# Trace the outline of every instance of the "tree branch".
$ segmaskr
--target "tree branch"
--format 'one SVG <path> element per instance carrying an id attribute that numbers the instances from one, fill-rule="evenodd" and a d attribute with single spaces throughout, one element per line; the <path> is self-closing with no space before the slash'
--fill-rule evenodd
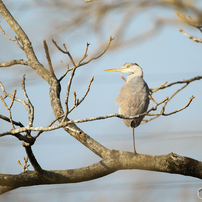
<path id="1" fill-rule="evenodd" d="M 24 74 L 22 81 L 22 90 L 24 94 L 25 98 L 26 99 L 29 110 L 28 109 L 29 122 L 29 126 L 33 126 L 34 116 L 34 107 L 31 102 L 27 94 L 25 87 L 25 76 Z"/>
<path id="2" fill-rule="evenodd" d="M 51 76 L 55 78 L 56 79 L 57 79 L 55 74 L 54 71 L 51 60 L 49 52 L 47 42 L 46 44 L 46 40 L 43 41 L 45 51 L 48 64 L 49 65 L 49 69 Z"/>
<path id="3" fill-rule="evenodd" d="M 34 171 L 27 171 L 22 173 L 18 175 L 14 175 L 0 174 L 0 194 L 4 193 L 7 191 L 20 187 L 37 185 L 50 184 L 54 184 L 73 183 L 87 181 L 95 179 L 106 176 L 110 174 L 119 170 L 127 169 L 131 169 L 146 170 L 160 172 L 175 174 L 179 174 L 198 178 L 202 180 L 202 162 L 188 157 L 180 156 L 176 154 L 172 153 L 165 155 L 155 155 L 135 154 L 130 152 L 111 150 L 109 154 L 101 161 L 86 167 L 81 168 L 77 169 L 63 170 L 47 171 L 43 171 L 39 173 Z M 5 189 L 7 186 L 7 190 Z"/>
<path id="4" fill-rule="evenodd" d="M 20 122 L 19 122 L 12 120 L 13 124 L 17 126 L 24 127 L 24 125 Z M 5 120 L 3 121 L 11 122 L 9 118 L 4 116 L 0 114 L 0 119 Z"/>
<path id="5" fill-rule="evenodd" d="M 202 76 L 197 76 L 195 77 L 194 77 L 190 79 L 185 80 L 185 79 L 181 81 L 179 81 L 173 82 L 167 85 L 164 85 L 164 84 L 160 86 L 158 90 L 161 90 L 172 86 L 178 84 L 188 83 L 188 84 L 192 82 L 197 80 L 201 80 L 202 78 Z M 150 91 L 155 91 L 155 89 L 150 88 Z"/>
<path id="6" fill-rule="evenodd" d="M 22 45 L 24 51 L 28 60 L 28 65 L 32 67 L 36 72 L 39 75 L 44 79 L 45 79 L 51 86 L 52 82 L 49 72 L 44 67 L 38 60 L 36 56 L 30 41 L 25 32 L 24 31 L 11 14 L 3 3 L 2 0 L 0 0 L 0 13 L 4 18 L 12 29 L 16 34 L 18 37 L 18 38 Z"/>
<path id="7" fill-rule="evenodd" d="M 28 65 L 28 61 L 24 61 L 23 59 L 19 60 L 12 60 L 9 62 L 4 63 L 0 63 L 0 67 L 7 67 L 20 64 L 23 65 Z"/>
<path id="8" fill-rule="evenodd" d="M 90 87 L 94 79 L 94 77 L 92 77 L 90 81 L 86 91 L 84 95 L 80 101 L 78 100 L 80 99 L 76 99 L 76 93 L 74 90 L 74 98 L 75 96 L 74 102 L 74 106 L 70 109 L 68 113 L 69 113 L 80 104 L 83 102 L 87 95 L 90 90 Z"/>
<path id="9" fill-rule="evenodd" d="M 23 145 L 25 149 L 30 162 L 31 162 L 31 163 L 33 167 L 36 172 L 42 172 L 43 171 L 41 167 L 37 161 L 32 151 L 32 150 L 31 146 L 29 146 Z"/>
<path id="10" fill-rule="evenodd" d="M 202 39 L 201 38 L 197 38 L 190 35 L 184 31 L 180 28 L 179 29 L 180 33 L 181 32 L 190 39 L 194 40 L 192 41 L 199 43 L 197 42 L 202 43 Z"/>

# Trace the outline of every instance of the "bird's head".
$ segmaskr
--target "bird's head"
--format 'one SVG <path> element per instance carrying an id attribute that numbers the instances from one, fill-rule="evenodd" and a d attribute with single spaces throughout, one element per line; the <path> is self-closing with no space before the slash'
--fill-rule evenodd
<path id="1" fill-rule="evenodd" d="M 143 77 L 143 72 L 141 67 L 136 63 L 125 63 L 122 67 L 118 68 L 110 69 L 104 71 L 115 71 L 119 72 L 128 73 L 134 74 L 134 76 L 138 76 Z"/>

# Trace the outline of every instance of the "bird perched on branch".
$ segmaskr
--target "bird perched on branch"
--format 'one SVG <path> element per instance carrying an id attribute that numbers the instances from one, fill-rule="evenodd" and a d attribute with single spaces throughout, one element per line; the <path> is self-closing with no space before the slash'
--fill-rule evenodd
<path id="1" fill-rule="evenodd" d="M 119 113 L 123 115 L 128 117 L 138 115 L 146 112 L 148 108 L 149 102 L 149 90 L 148 86 L 144 80 L 143 79 L 143 73 L 142 69 L 138 64 L 134 63 L 127 63 L 122 66 L 123 67 L 113 69 L 105 70 L 106 71 L 114 71 L 127 73 L 131 73 L 127 78 L 127 84 L 124 85 L 120 90 L 119 96 L 114 101 L 118 103 L 119 103 Z M 143 115 L 133 119 L 125 119 L 123 120 L 126 126 L 128 127 L 132 127 L 133 139 L 134 153 L 136 153 L 135 145 L 135 141 L 134 128 L 140 125 L 141 122 L 145 115 Z"/>

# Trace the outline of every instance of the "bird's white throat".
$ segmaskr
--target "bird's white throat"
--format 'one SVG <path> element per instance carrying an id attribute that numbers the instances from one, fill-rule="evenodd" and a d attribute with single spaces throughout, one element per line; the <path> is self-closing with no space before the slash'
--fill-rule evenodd
<path id="1" fill-rule="evenodd" d="M 138 70 L 131 74 L 127 77 L 127 82 L 128 82 L 133 78 L 137 76 L 143 78 L 143 72 L 141 68 L 138 68 Z"/>

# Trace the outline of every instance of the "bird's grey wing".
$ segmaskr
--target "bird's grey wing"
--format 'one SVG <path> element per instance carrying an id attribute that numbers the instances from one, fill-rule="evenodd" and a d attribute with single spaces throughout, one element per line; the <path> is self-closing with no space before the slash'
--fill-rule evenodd
<path id="1" fill-rule="evenodd" d="M 144 113 L 147 109 L 149 104 L 148 91 L 149 93 L 148 88 L 145 82 L 144 81 L 142 82 L 134 83 L 136 82 L 131 83 L 128 83 L 123 86 L 120 90 L 119 96 L 118 97 L 115 101 L 119 103 L 120 104 L 119 109 L 119 113 L 124 115 L 127 116 L 134 116 L 138 114 Z M 144 117 L 145 116 L 142 116 L 134 120 L 132 120 L 124 119 L 124 121 L 125 125 L 129 127 L 129 126 L 136 127 L 139 125 Z"/>

